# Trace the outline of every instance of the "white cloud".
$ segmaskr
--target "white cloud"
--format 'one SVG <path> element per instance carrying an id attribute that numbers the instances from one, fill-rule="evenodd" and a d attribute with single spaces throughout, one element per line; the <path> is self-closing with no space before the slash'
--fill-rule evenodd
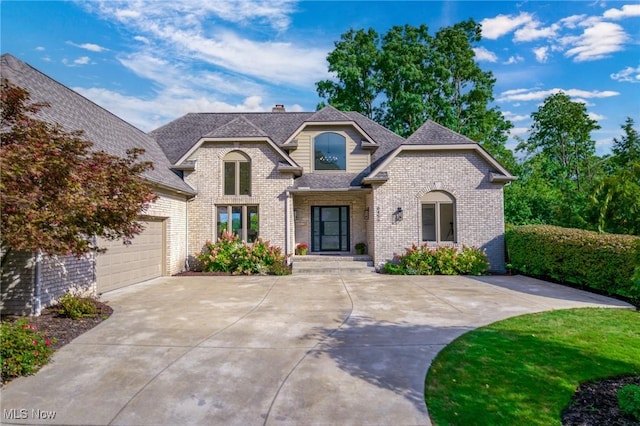
<path id="1" fill-rule="evenodd" d="M 204 97 L 192 98 L 188 97 L 178 98 L 165 93 L 160 94 L 151 99 L 142 99 L 138 97 L 124 95 L 106 89 L 96 88 L 88 88 L 75 87 L 73 89 L 130 123 L 144 131 L 150 131 L 171 120 L 190 112 L 255 112 L 270 111 L 270 107 L 262 106 L 263 100 L 261 96 L 248 96 L 239 104 L 234 104 L 208 99 Z M 153 110 L 153 114 L 148 113 Z"/>
<path id="2" fill-rule="evenodd" d="M 584 22 L 587 17 L 587 15 L 583 14 L 579 15 L 574 15 L 561 19 L 560 22 L 563 25 L 568 28 L 573 29 L 577 28 L 578 26 Z"/>
<path id="3" fill-rule="evenodd" d="M 34 49 L 37 51 L 45 51 L 46 49 L 42 46 L 38 46 Z"/>
<path id="4" fill-rule="evenodd" d="M 556 24 L 554 24 L 548 27 L 540 27 L 540 22 L 534 21 L 529 23 L 522 28 L 518 29 L 515 33 L 514 42 L 527 42 L 544 38 L 550 38 L 556 36 L 560 26 Z"/>
<path id="5" fill-rule="evenodd" d="M 640 83 L 640 66 L 635 68 L 631 67 L 627 67 L 617 73 L 610 74 L 610 77 L 614 80 L 621 82 Z"/>
<path id="6" fill-rule="evenodd" d="M 578 89 L 565 89 L 553 88 L 555 89 L 543 90 L 538 90 L 532 91 L 529 89 L 515 89 L 502 92 L 497 101 L 502 102 L 525 101 L 539 101 L 557 93 L 562 92 L 573 98 L 584 98 L 588 99 L 595 98 L 606 98 L 620 95 L 620 93 L 615 91 L 589 91 Z"/>
<path id="7" fill-rule="evenodd" d="M 515 30 L 515 29 L 533 21 L 533 16 L 522 11 L 518 16 L 508 15 L 499 15 L 494 18 L 489 18 L 483 19 L 480 23 L 482 30 L 482 34 L 483 38 L 494 40 Z"/>
<path id="8" fill-rule="evenodd" d="M 506 119 L 512 122 L 517 122 L 524 121 L 530 118 L 530 116 L 528 115 L 520 115 L 513 113 L 509 111 L 504 111 L 503 114 Z"/>
<path id="9" fill-rule="evenodd" d="M 202 0 L 185 2 L 138 2 L 116 3 L 105 1 L 96 4 L 90 3 L 84 6 L 107 19 L 116 19 L 130 31 L 136 34 L 136 39 L 148 45 L 144 48 L 153 48 L 164 57 L 177 61 L 187 57 L 190 62 L 201 61 L 200 65 L 207 64 L 221 68 L 226 72 L 243 75 L 262 80 L 270 84 L 286 84 L 290 86 L 308 87 L 317 81 L 328 77 L 325 58 L 328 50 L 286 41 L 257 41 L 238 34 L 225 27 L 223 20 L 248 25 L 252 23 L 265 24 L 279 31 L 286 29 L 290 23 L 289 15 L 294 9 L 292 2 L 285 0 L 262 2 L 244 0 L 230 1 L 211 1 Z"/>
<path id="10" fill-rule="evenodd" d="M 85 65 L 90 63 L 90 58 L 87 56 L 84 56 L 77 58 L 70 62 L 67 58 L 63 58 L 61 61 L 63 64 L 69 67 L 73 67 L 83 65 Z"/>
<path id="11" fill-rule="evenodd" d="M 87 43 L 77 44 L 73 42 L 69 41 L 67 43 L 71 45 L 76 47 L 94 52 L 98 52 L 108 51 L 109 49 L 93 43 Z"/>
<path id="12" fill-rule="evenodd" d="M 524 61 L 524 59 L 523 57 L 519 55 L 514 55 L 516 56 L 510 56 L 509 59 L 503 63 L 508 65 L 512 64 L 516 64 Z"/>
<path id="13" fill-rule="evenodd" d="M 606 116 L 601 115 L 593 112 L 588 112 L 587 116 L 588 115 L 592 120 L 599 121 L 601 121 L 606 119 Z"/>
<path id="14" fill-rule="evenodd" d="M 569 57 L 573 57 L 574 62 L 590 61 L 605 58 L 611 53 L 621 51 L 625 42 L 628 38 L 623 28 L 618 24 L 606 22 L 598 22 L 586 28 L 581 36 L 565 38 L 565 43 L 575 46 L 565 52 L 565 56 Z"/>
<path id="15" fill-rule="evenodd" d="M 477 61 L 497 62 L 498 58 L 497 58 L 496 54 L 483 47 L 479 47 L 477 48 L 473 48 Z"/>
<path id="16" fill-rule="evenodd" d="M 636 17 L 640 16 L 640 4 L 634 4 L 632 5 L 626 5 L 622 6 L 622 9 L 618 9 L 614 8 L 608 10 L 604 12 L 603 17 L 616 20 L 631 17 Z"/>
<path id="17" fill-rule="evenodd" d="M 535 56 L 537 61 L 541 63 L 545 63 L 547 61 L 549 48 L 548 46 L 544 46 L 536 48 L 532 50 Z"/>
<path id="18" fill-rule="evenodd" d="M 90 63 L 90 58 L 87 56 L 83 56 L 74 60 L 73 63 L 77 65 L 85 65 Z"/>
<path id="19" fill-rule="evenodd" d="M 513 136 L 517 136 L 525 134 L 529 131 L 529 128 L 525 127 L 515 127 L 510 130 L 510 134 L 513 138 Z"/>

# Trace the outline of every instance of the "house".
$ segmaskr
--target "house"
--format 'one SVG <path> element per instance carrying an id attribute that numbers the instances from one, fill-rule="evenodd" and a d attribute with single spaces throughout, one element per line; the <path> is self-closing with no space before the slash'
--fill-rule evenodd
<path id="1" fill-rule="evenodd" d="M 43 117 L 70 130 L 83 129 L 96 148 L 123 156 L 127 148 L 142 147 L 155 167 L 144 176 L 160 197 L 142 218 L 147 229 L 128 246 L 115 242 L 94 263 L 94 291 L 98 293 L 162 275 L 170 275 L 195 266 L 194 255 L 224 231 L 237 233 L 247 243 L 262 237 L 292 255 L 298 243 L 308 243 L 311 254 L 355 254 L 355 245 L 363 242 L 375 263 L 380 265 L 413 244 L 476 246 L 486 250 L 493 271 L 505 271 L 504 252 L 503 186 L 516 178 L 475 142 L 429 120 L 406 140 L 357 112 L 342 112 L 329 106 L 315 112 L 286 112 L 282 104 L 265 113 L 190 113 L 146 134 L 11 55 L 2 55 L 2 77 L 28 90 L 34 101 L 46 101 L 52 106 L 42 111 Z M 36 293 L 37 288 L 62 288 L 74 279 L 71 268 L 61 264 L 78 260 L 48 259 L 52 282 L 35 285 L 18 283 L 34 281 L 35 270 L 28 254 L 12 269 L 2 271 L 3 310 L 14 300 L 16 306 Z M 61 291 L 52 291 L 51 299 Z M 76 268 L 86 272 L 86 265 Z"/>
<path id="2" fill-rule="evenodd" d="M 477 246 L 487 250 L 492 270 L 504 271 L 503 185 L 515 178 L 475 142 L 429 120 L 406 140 L 357 112 L 341 112 L 330 106 L 315 112 L 285 112 L 283 105 L 278 105 L 269 113 L 190 113 L 151 132 L 173 166 L 198 195 L 188 203 L 189 226 L 189 246 L 197 250 L 225 230 L 236 233 L 249 242 L 260 236 L 292 254 L 297 244 L 307 243 L 312 254 L 354 254 L 356 243 L 364 243 L 376 264 L 383 263 L 413 244 Z"/>

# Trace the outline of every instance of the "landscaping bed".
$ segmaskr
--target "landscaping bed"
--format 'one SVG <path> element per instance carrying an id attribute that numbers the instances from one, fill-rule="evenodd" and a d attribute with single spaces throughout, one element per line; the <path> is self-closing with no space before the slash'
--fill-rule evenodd
<path id="1" fill-rule="evenodd" d="M 562 412 L 562 423 L 564 426 L 607 425 L 630 426 L 640 424 L 636 420 L 624 416 L 619 407 L 617 393 L 620 388 L 628 384 L 633 384 L 640 385 L 640 376 L 628 376 L 596 381 L 585 382 L 581 384 L 576 391 L 569 406 Z"/>
<path id="2" fill-rule="evenodd" d="M 2 323 L 12 323 L 24 319 L 39 333 L 43 334 L 50 342 L 51 349 L 54 351 L 69 343 L 74 339 L 93 328 L 108 318 L 113 313 L 113 309 L 105 303 L 92 299 L 86 299 L 92 303 L 95 309 L 95 315 L 75 319 L 61 315 L 57 305 L 43 309 L 40 316 L 24 317 L 7 315 L 2 317 Z M 3 385 L 16 377 L 5 377 L 3 372 L 2 380 L 0 382 Z"/>

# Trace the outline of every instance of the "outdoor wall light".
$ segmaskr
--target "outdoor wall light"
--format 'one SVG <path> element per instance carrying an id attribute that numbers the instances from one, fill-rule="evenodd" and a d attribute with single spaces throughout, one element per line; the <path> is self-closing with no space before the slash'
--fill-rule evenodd
<path id="1" fill-rule="evenodd" d="M 394 213 L 393 212 L 394 222 L 398 222 L 402 220 L 403 218 L 403 211 L 402 207 L 398 207 L 396 211 Z"/>
<path id="2" fill-rule="evenodd" d="M 367 208 L 369 207 L 365 208 L 364 213 L 364 219 L 365 221 L 369 220 L 369 208 Z"/>

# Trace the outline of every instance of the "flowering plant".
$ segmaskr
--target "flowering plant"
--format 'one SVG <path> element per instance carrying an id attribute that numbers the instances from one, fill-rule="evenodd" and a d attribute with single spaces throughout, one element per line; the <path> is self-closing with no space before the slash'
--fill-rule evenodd
<path id="1" fill-rule="evenodd" d="M 307 253 L 308 249 L 308 245 L 305 243 L 298 243 L 296 246 L 296 254 L 300 255 L 304 255 Z"/>
<path id="2" fill-rule="evenodd" d="M 28 323 L 26 319 L 21 319 L 12 323 L 6 322 L 2 323 L 0 329 L 0 336 L 2 343 L 0 351 L 0 356 L 2 367 L 2 381 L 14 377 L 28 375 L 34 373 L 41 367 L 47 363 L 53 351 L 52 346 L 52 341 L 42 333 L 38 331 L 36 326 Z"/>

